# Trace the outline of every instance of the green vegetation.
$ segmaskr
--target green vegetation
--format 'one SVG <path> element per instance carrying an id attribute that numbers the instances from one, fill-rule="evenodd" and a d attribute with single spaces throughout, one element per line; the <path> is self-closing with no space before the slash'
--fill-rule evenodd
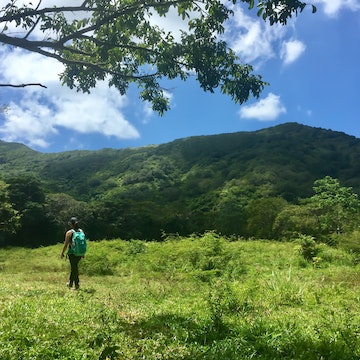
<path id="1" fill-rule="evenodd" d="M 105 149 L 97 151 L 74 151 L 55 154 L 40 154 L 20 145 L 0 142 L 0 180 L 6 183 L 0 187 L 8 194 L 2 194 L 8 205 L 3 219 L 16 233 L 0 232 L 0 247 L 8 245 L 33 246 L 54 244 L 63 238 L 68 219 L 75 214 L 80 218 L 83 227 L 91 240 L 120 238 L 125 239 L 160 240 L 163 232 L 182 236 L 214 230 L 224 235 L 273 239 L 288 239 L 301 234 L 312 236 L 317 240 L 332 242 L 331 237 L 338 232 L 345 232 L 350 235 L 357 227 L 359 216 L 360 173 L 359 168 L 360 140 L 344 134 L 290 123 L 259 131 L 187 138 L 166 144 L 135 149 Z"/>
<path id="2" fill-rule="evenodd" d="M 15 0 L 9 0 L 0 4 L 0 43 L 11 48 L 18 48 L 52 58 L 62 63 L 64 70 L 59 76 L 62 84 L 86 93 L 96 87 L 98 81 L 106 81 L 123 95 L 127 93 L 132 83 L 139 88 L 139 97 L 150 104 L 153 110 L 162 114 L 170 108 L 169 97 L 164 89 L 164 80 L 195 78 L 203 90 L 212 93 L 216 90 L 231 97 L 235 103 L 244 103 L 251 96 L 257 97 L 267 84 L 260 75 L 254 75 L 251 64 L 244 64 L 225 41 L 223 36 L 225 23 L 234 15 L 233 6 L 248 5 L 248 9 L 257 8 L 257 15 L 264 20 L 268 20 L 270 25 L 279 24 L 286 25 L 291 16 L 296 16 L 304 10 L 307 4 L 298 0 L 269 0 L 265 1 L 245 0 L 234 0 L 230 3 L 210 0 L 187 1 L 177 0 L 162 0 L 152 3 L 133 1 L 128 2 L 116 1 L 112 2 L 96 0 L 85 1 L 80 4 L 65 6 L 61 2 L 50 5 L 27 3 L 19 3 Z M 177 25 L 175 29 L 150 20 L 155 16 L 165 17 L 169 15 L 176 18 Z M 0 84 L 4 86 L 21 87 L 35 85 L 46 87 L 46 84 Z M 316 12 L 316 7 L 311 4 L 312 12 Z M 33 37 L 34 32 L 43 34 Z M 176 33 L 181 30 L 181 37 Z M 18 35 L 20 30 L 24 36 Z M 43 40 L 38 42 L 38 36 Z"/>
<path id="3" fill-rule="evenodd" d="M 354 360 L 360 358 L 360 301 L 358 290 L 360 278 L 358 261 L 355 255 L 341 248 L 336 249 L 324 244 L 314 243 L 310 237 L 302 237 L 293 242 L 229 240 L 210 231 L 202 236 L 180 237 L 165 237 L 162 242 L 153 242 L 113 240 L 89 243 L 89 253 L 81 264 L 81 289 L 77 291 L 68 290 L 65 285 L 68 275 L 68 263 L 59 258 L 61 244 L 36 249 L 12 248 L 0 250 L 0 356 L 1 360 L 108 359 L 191 359 L 259 359 Z"/>

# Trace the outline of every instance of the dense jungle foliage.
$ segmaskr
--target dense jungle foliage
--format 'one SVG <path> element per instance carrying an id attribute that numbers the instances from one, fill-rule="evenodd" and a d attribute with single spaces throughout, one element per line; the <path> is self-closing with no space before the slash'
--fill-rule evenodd
<path id="1" fill-rule="evenodd" d="M 118 238 L 127 239 L 161 240 L 164 234 L 176 233 L 182 236 L 213 230 L 228 236 L 279 239 L 301 233 L 330 241 L 331 234 L 352 231 L 357 228 L 358 205 L 357 194 L 360 190 L 360 140 L 342 133 L 290 123 L 258 131 L 185 138 L 162 145 L 122 149 L 104 149 L 96 151 L 71 151 L 59 153 L 42 153 L 34 151 L 21 144 L 0 142 L 0 217 L 1 224 L 0 245 L 34 246 L 52 244 L 62 241 L 69 217 L 77 214 L 90 240 Z M 328 194 L 335 203 L 325 201 Z"/>

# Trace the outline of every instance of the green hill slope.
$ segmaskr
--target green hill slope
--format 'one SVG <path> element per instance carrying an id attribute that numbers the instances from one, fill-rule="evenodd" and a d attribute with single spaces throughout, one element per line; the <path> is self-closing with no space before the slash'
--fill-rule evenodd
<path id="1" fill-rule="evenodd" d="M 202 231 L 214 225 L 214 221 L 222 221 L 217 213 L 225 201 L 230 215 L 234 214 L 229 203 L 236 202 L 244 206 L 252 199 L 268 197 L 280 197 L 290 202 L 312 195 L 312 187 L 315 180 L 328 176 L 339 179 L 343 185 L 353 187 L 355 192 L 360 193 L 360 139 L 341 133 L 292 123 L 288 123 L 258 131 L 193 137 L 177 140 L 166 144 L 130 149 L 104 149 L 97 151 L 73 151 L 51 154 L 36 152 L 20 144 L 0 143 L 0 177 L 7 179 L 14 175 L 31 174 L 40 180 L 46 194 L 65 194 L 89 205 L 83 212 L 91 212 L 93 217 L 87 220 L 95 238 L 102 237 L 98 221 L 109 223 L 106 236 L 144 237 L 143 228 L 147 229 L 149 238 L 158 237 L 161 229 L 177 232 Z M 243 225 L 239 223 L 231 231 L 238 234 Z M 232 222 L 231 216 L 224 221 Z"/>
<path id="2" fill-rule="evenodd" d="M 209 136 L 192 137 L 178 140 L 166 144 L 132 149 L 105 149 L 97 151 L 72 151 L 54 154 L 38 153 L 20 144 L 16 144 L 0 142 L 0 173 L 21 171 L 34 172 L 46 183 L 50 185 L 51 191 L 62 191 L 90 199 L 94 194 L 103 193 L 121 182 L 125 188 L 144 185 L 153 189 L 186 183 L 195 178 L 200 182 L 205 179 L 213 179 L 213 183 L 209 185 L 209 189 L 216 189 L 218 185 L 235 178 L 250 178 L 259 174 L 272 174 L 274 188 L 277 193 L 294 198 L 308 194 L 314 180 L 328 175 L 339 179 L 356 190 L 360 190 L 360 140 L 342 133 L 305 126 L 294 123 L 289 123 L 254 132 L 242 132 Z"/>

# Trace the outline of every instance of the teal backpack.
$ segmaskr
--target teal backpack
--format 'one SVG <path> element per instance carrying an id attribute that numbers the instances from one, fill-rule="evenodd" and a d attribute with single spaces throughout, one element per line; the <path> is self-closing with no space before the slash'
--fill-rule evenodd
<path id="1" fill-rule="evenodd" d="M 84 256 L 86 252 L 87 248 L 87 243 L 85 233 L 80 229 L 76 231 L 72 229 L 73 234 L 69 251 L 70 254 L 74 254 L 76 256 Z"/>

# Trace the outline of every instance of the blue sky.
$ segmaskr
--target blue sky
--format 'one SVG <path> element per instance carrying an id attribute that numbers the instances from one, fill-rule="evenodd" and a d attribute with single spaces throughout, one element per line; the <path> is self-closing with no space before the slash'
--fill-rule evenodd
<path id="1" fill-rule="evenodd" d="M 136 89 L 131 89 L 124 97 L 101 82 L 90 95 L 82 94 L 61 86 L 57 74 L 61 72 L 61 64 L 52 60 L 18 50 L 9 51 L 6 47 L 0 47 L 0 58 L 1 64 L 0 83 L 41 82 L 49 88 L 29 87 L 20 89 L 0 88 L 0 104 L 7 104 L 7 110 L 0 115 L 0 140 L 22 143 L 40 152 L 57 152 L 78 149 L 90 149 L 136 147 L 169 142 L 176 139 L 192 136 L 256 130 L 288 122 L 296 122 L 311 126 L 340 131 L 360 138 L 359 120 L 360 116 L 360 0 L 313 0 L 319 11 L 312 15 L 310 7 L 286 26 L 269 26 L 256 16 L 256 11 L 249 12 L 245 7 L 234 7 L 235 15 L 227 25 L 224 37 L 244 62 L 252 63 L 255 72 L 262 75 L 269 84 L 258 99 L 251 99 L 244 105 L 235 104 L 226 95 L 204 93 L 194 80 L 164 82 L 170 96 L 172 109 L 161 117 L 149 110 L 149 106 L 139 101 Z M 161 20 L 166 27 L 176 27 L 176 18 L 168 22 Z M 0 8 L 9 1 L 0 0 Z"/>

